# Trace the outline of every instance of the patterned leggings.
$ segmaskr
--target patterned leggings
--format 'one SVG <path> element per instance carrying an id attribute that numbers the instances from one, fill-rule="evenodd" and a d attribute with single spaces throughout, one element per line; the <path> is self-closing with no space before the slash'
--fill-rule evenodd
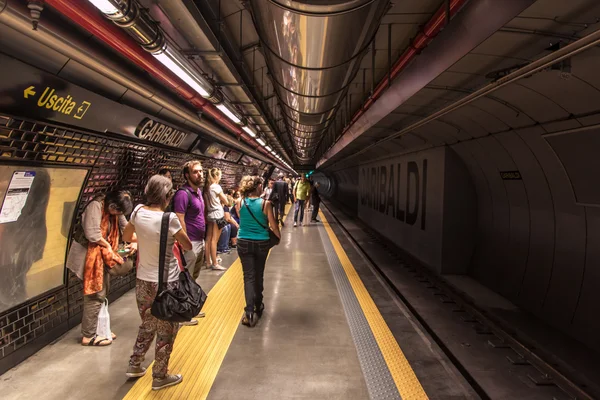
<path id="1" fill-rule="evenodd" d="M 179 326 L 179 324 L 161 320 L 158 319 L 151 314 L 151 307 L 157 292 L 158 283 L 136 279 L 136 297 L 138 308 L 142 321 L 129 363 L 130 366 L 140 366 L 156 334 L 155 360 L 152 372 L 153 378 L 164 378 L 167 373 L 168 368 L 168 364 Z M 171 288 L 179 283 L 177 281 L 168 283 L 168 287 Z"/>

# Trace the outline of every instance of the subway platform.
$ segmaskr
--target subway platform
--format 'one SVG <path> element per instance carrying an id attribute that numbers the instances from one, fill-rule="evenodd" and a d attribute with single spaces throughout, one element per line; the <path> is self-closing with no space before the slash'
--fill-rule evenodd
<path id="1" fill-rule="evenodd" d="M 479 398 L 469 385 L 410 313 L 377 276 L 344 235 L 335 233 L 333 219 L 326 211 L 320 214 L 320 222 L 293 227 L 292 213 L 288 214 L 280 245 L 271 250 L 265 273 L 265 313 L 255 328 L 240 325 L 244 304 L 242 269 L 235 251 L 224 257 L 223 263 L 230 266 L 226 272 L 202 271 L 199 282 L 210 295 L 204 309 L 206 315 L 197 326 L 182 327 L 178 334 L 169 367 L 170 372 L 183 374 L 182 384 L 159 391 L 151 391 L 151 373 L 137 380 L 125 378 L 125 372 L 139 322 L 133 290 L 110 305 L 112 327 L 118 338 L 108 347 L 93 348 L 80 346 L 79 326 L 1 377 L 3 399 L 221 399 L 446 399 Z M 154 358 L 151 349 L 143 366 L 149 366 Z"/>

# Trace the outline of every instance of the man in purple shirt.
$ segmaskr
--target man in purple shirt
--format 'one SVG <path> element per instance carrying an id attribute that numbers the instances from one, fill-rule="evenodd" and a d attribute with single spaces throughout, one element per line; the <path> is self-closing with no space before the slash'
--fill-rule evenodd
<path id="1" fill-rule="evenodd" d="M 198 278 L 201 267 L 204 261 L 205 243 L 205 208 L 201 188 L 203 181 L 203 169 L 200 161 L 196 160 L 192 160 L 185 163 L 183 167 L 183 173 L 186 183 L 179 189 L 175 195 L 173 209 L 180 221 L 184 231 L 186 232 L 193 245 L 193 249 L 185 253 L 185 258 L 189 272 L 195 280 Z"/>

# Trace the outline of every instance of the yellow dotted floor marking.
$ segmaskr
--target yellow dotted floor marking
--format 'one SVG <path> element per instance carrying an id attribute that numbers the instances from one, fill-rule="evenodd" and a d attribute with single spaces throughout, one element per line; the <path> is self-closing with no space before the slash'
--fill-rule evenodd
<path id="1" fill-rule="evenodd" d="M 206 317 L 200 318 L 198 326 L 187 326 L 180 329 L 174 345 L 174 349 L 169 362 L 169 374 L 183 374 L 183 382 L 178 385 L 158 391 L 151 391 L 152 377 L 150 365 L 145 376 L 139 379 L 124 398 L 132 400 L 143 399 L 206 399 L 235 334 L 241 320 L 245 304 L 241 263 L 238 258 L 218 281 L 209 293 L 207 301 L 203 307 Z"/>
<path id="2" fill-rule="evenodd" d="M 349 281 L 362 309 L 371 329 L 402 399 L 429 399 L 405 356 L 359 276 L 328 222 L 323 213 L 319 212 L 322 223 L 336 252 Z"/>

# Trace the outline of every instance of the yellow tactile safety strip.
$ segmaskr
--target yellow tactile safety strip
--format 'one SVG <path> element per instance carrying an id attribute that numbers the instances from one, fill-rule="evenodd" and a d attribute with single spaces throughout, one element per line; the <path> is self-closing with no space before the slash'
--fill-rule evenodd
<path id="1" fill-rule="evenodd" d="M 152 376 L 150 366 L 145 376 L 139 379 L 124 398 L 133 400 L 142 399 L 206 399 L 221 365 L 240 323 L 245 303 L 243 287 L 243 277 L 241 263 L 238 258 L 219 280 L 209 293 L 207 301 L 203 307 L 206 317 L 200 318 L 198 326 L 185 326 L 179 330 L 169 364 L 169 373 L 183 374 L 183 382 L 178 385 L 158 391 L 151 391 Z"/>
<path id="2" fill-rule="evenodd" d="M 428 399 L 428 398 L 421 384 L 374 302 L 341 245 L 336 235 L 333 231 L 323 213 L 319 212 L 320 218 L 339 259 L 371 329 L 402 399 Z"/>

